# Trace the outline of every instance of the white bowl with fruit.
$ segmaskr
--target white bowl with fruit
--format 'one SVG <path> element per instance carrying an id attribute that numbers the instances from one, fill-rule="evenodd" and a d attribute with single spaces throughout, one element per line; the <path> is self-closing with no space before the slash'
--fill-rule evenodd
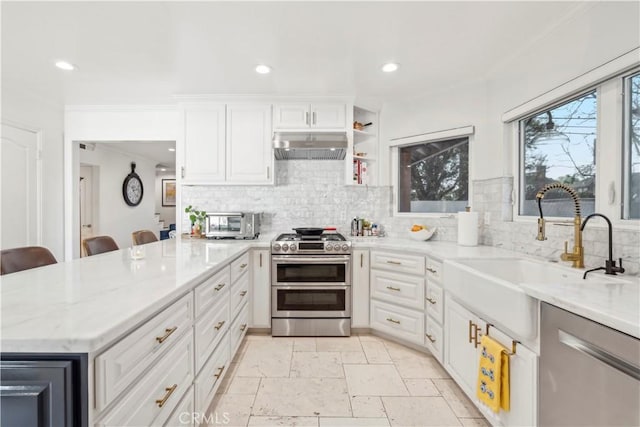
<path id="1" fill-rule="evenodd" d="M 418 224 L 414 224 L 411 229 L 409 234 L 412 239 L 418 241 L 425 241 L 430 239 L 434 234 L 437 228 L 433 227 L 428 227 L 424 225 Z"/>

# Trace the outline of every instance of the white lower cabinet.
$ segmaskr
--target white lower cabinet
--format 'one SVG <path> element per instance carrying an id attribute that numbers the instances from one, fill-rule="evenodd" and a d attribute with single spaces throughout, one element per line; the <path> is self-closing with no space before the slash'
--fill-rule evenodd
<path id="1" fill-rule="evenodd" d="M 536 426 L 537 399 L 537 354 L 518 342 L 515 348 L 516 353 L 510 356 L 510 411 L 501 411 L 496 414 L 479 402 L 476 396 L 476 385 L 478 370 L 481 336 L 487 332 L 487 324 L 480 317 L 461 305 L 449 295 L 445 294 L 445 367 L 452 377 L 476 405 L 487 419 L 494 425 L 509 426 Z M 491 325 L 488 334 L 498 341 L 508 349 L 512 349 L 513 338 L 501 332 L 499 328 Z"/>
<path id="2" fill-rule="evenodd" d="M 271 328 L 271 309 L 270 302 L 271 298 L 270 257 L 270 250 L 258 249 L 260 250 L 253 250 L 251 258 L 251 281 L 250 302 L 251 300 L 250 326 L 256 328 Z"/>
<path id="3" fill-rule="evenodd" d="M 364 328 L 369 327 L 370 283 L 369 258 L 369 250 L 354 250 L 352 257 L 352 284 L 351 288 L 352 294 L 352 313 L 351 326 L 355 328 Z"/>
<path id="4" fill-rule="evenodd" d="M 377 270 L 371 270 L 371 292 L 372 296 L 381 300 L 419 310 L 424 310 L 424 278 L 422 277 Z"/>
<path id="5" fill-rule="evenodd" d="M 194 354 L 193 335 L 189 330 L 173 346 L 155 366 L 139 381 L 134 384 L 105 418 L 96 425 L 107 427 L 162 425 L 169 417 L 185 392 L 189 389 L 194 378 L 193 361 Z"/>
<path id="6" fill-rule="evenodd" d="M 231 288 L 229 305 L 230 303 L 230 319 L 234 319 L 237 315 L 241 307 L 248 301 L 249 297 L 249 287 L 250 285 L 249 274 L 245 274 L 238 279 L 237 282 L 233 283 Z"/>
<path id="7" fill-rule="evenodd" d="M 210 358 L 205 364 L 203 368 L 194 382 L 195 390 L 195 412 L 198 414 L 205 414 L 212 402 L 216 392 L 228 367 L 230 360 L 230 345 L 229 334 L 226 334 Z"/>
<path id="8" fill-rule="evenodd" d="M 196 373 L 200 370 L 227 331 L 230 323 L 229 310 L 229 293 L 227 292 L 226 296 L 210 309 L 196 322 L 194 330 L 195 335 L 196 363 Z"/>
<path id="9" fill-rule="evenodd" d="M 175 409 L 163 426 L 164 427 L 194 427 L 197 419 L 194 415 L 195 399 L 194 387 L 191 386 L 182 399 L 182 400 Z"/>
<path id="10" fill-rule="evenodd" d="M 230 343 L 231 355 L 235 354 L 238 348 L 247 332 L 248 326 L 249 309 L 249 305 L 245 303 L 240 310 L 238 315 L 231 325 L 229 330 L 230 336 Z"/>
<path id="11" fill-rule="evenodd" d="M 442 363 L 444 356 L 444 340 L 443 329 L 431 316 L 427 315 L 425 317 L 425 344 L 435 358 Z"/>
<path id="12" fill-rule="evenodd" d="M 375 300 L 371 300 L 371 327 L 378 330 L 424 346 L 424 313 Z"/>

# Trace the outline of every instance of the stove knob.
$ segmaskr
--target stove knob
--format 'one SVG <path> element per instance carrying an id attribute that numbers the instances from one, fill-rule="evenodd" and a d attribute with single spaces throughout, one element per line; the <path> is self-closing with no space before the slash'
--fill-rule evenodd
<path id="1" fill-rule="evenodd" d="M 297 246 L 294 244 L 290 244 L 290 249 L 291 251 L 295 251 L 297 250 Z"/>
<path id="2" fill-rule="evenodd" d="M 281 245 L 277 243 L 273 245 L 273 248 L 275 251 L 279 251 L 281 249 Z"/>
<path id="3" fill-rule="evenodd" d="M 283 244 L 282 246 L 282 250 L 286 252 L 288 251 L 289 247 L 287 244 Z"/>
<path id="4" fill-rule="evenodd" d="M 331 251 L 333 248 L 331 244 L 326 244 L 325 249 L 327 251 Z"/>
<path id="5" fill-rule="evenodd" d="M 344 251 L 347 251 L 349 248 L 350 247 L 346 244 L 343 244 L 341 249 Z"/>

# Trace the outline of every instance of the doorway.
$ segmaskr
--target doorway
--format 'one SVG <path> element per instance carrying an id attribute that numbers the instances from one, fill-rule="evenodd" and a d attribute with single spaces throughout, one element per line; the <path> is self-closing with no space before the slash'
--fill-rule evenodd
<path id="1" fill-rule="evenodd" d="M 99 211 L 99 193 L 98 180 L 99 174 L 98 167 L 80 163 L 79 192 L 80 229 L 79 251 L 82 257 L 87 256 L 82 246 L 82 240 L 95 236 L 100 231 L 95 228 L 98 222 L 96 217 Z"/>

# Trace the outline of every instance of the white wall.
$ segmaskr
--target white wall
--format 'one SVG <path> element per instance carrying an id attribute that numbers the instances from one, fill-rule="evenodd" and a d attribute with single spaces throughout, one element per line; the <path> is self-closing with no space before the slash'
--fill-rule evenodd
<path id="1" fill-rule="evenodd" d="M 160 214 L 160 220 L 164 222 L 165 227 L 167 227 L 171 224 L 176 222 L 176 206 L 170 207 L 162 207 L 162 179 L 176 179 L 175 172 L 168 172 L 157 172 L 155 182 L 155 212 Z"/>
<path id="2" fill-rule="evenodd" d="M 63 165 L 63 122 L 64 112 L 61 106 L 54 106 L 45 101 L 15 90 L 12 85 L 8 85 L 3 82 L 2 93 L 2 106 L 1 115 L 2 119 L 16 122 L 31 128 L 37 129 L 41 132 L 42 144 L 41 162 L 42 166 L 42 206 L 43 210 L 42 227 L 42 240 L 39 244 L 50 249 L 58 261 L 64 260 Z"/>
<path id="3" fill-rule="evenodd" d="M 99 184 L 98 205 L 98 220 L 94 230 L 94 235 L 110 235 L 121 249 L 132 245 L 131 233 L 136 230 L 147 229 L 154 231 L 158 236 L 157 224 L 154 220 L 155 206 L 155 162 L 144 158 L 121 153 L 109 147 L 109 143 L 97 143 L 94 151 L 79 150 L 80 163 L 98 166 L 99 175 L 98 180 Z M 130 172 L 130 164 L 133 160 L 136 164 L 136 172 L 141 178 L 144 189 L 143 199 L 139 205 L 134 207 L 129 206 L 125 203 L 122 192 L 123 181 Z"/>

